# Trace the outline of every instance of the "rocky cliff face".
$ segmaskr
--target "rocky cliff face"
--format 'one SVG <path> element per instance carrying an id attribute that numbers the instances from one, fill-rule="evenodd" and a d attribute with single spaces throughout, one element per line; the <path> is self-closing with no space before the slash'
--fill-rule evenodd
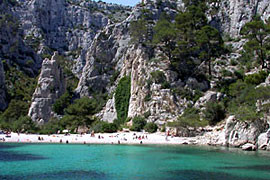
<path id="1" fill-rule="evenodd" d="M 211 12 L 215 11 L 217 12 L 212 13 L 212 15 L 209 14 L 209 20 L 212 21 L 212 25 L 216 26 L 219 30 L 225 34 L 235 38 L 239 36 L 240 31 L 244 24 L 252 20 L 252 17 L 256 15 L 261 15 L 262 19 L 266 21 L 270 17 L 269 12 L 270 12 L 270 8 L 269 1 L 267 0 L 248 0 L 250 1 L 242 0 L 221 0 L 219 1 L 211 4 L 213 8 Z"/>
<path id="2" fill-rule="evenodd" d="M 174 81 L 173 76 L 174 72 L 169 71 L 169 64 L 166 58 L 156 57 L 159 58 L 161 63 L 151 62 L 149 56 L 148 49 L 139 45 L 132 45 L 129 30 L 130 23 L 141 16 L 142 7 L 136 6 L 127 20 L 117 24 L 107 26 L 105 29 L 96 36 L 92 44 L 88 53 L 86 66 L 84 68 L 78 87 L 76 91 L 82 96 L 91 96 L 92 90 L 113 93 L 117 85 L 118 80 L 127 75 L 131 75 L 131 96 L 129 104 L 128 117 L 132 117 L 139 115 L 148 114 L 148 120 L 162 124 L 167 120 L 175 118 L 182 111 L 184 106 L 186 105 L 182 99 L 173 95 L 170 89 L 162 89 L 160 84 L 152 84 L 152 82 L 147 83 L 147 80 L 151 80 L 151 72 L 157 71 L 161 71 L 165 74 L 167 81 Z M 176 9 L 167 8 L 169 4 L 173 7 L 178 7 L 175 2 L 166 1 L 160 6 L 159 6 L 151 1 L 148 1 L 144 8 L 149 10 L 153 19 L 157 21 L 162 11 L 166 8 L 168 15 L 174 16 Z M 106 121 L 112 122 L 116 115 L 113 99 L 109 100 L 103 111 L 102 119 Z M 117 70 L 120 74 L 115 82 L 110 82 L 110 79 Z M 150 95 L 150 100 L 146 102 L 145 98 Z"/>
<path id="3" fill-rule="evenodd" d="M 81 96 L 91 96 L 92 90 L 95 90 L 113 93 L 119 79 L 126 75 L 131 75 L 131 96 L 129 106 L 128 116 L 131 117 L 147 113 L 148 121 L 153 121 L 161 125 L 167 121 L 174 120 L 191 102 L 176 95 L 169 89 L 162 88 L 160 84 L 148 81 L 152 78 L 151 73 L 158 71 L 163 72 L 168 82 L 175 85 L 192 89 L 198 88 L 205 91 L 210 88 L 207 82 L 200 82 L 196 79 L 191 77 L 183 81 L 177 78 L 176 72 L 169 70 L 169 64 L 168 59 L 155 49 L 155 57 L 150 57 L 148 49 L 140 46 L 133 46 L 130 40 L 129 27 L 131 22 L 140 17 L 142 9 L 150 10 L 153 21 L 157 20 L 164 9 L 168 15 L 172 16 L 176 13 L 176 9 L 183 10 L 184 6 L 182 1 L 172 2 L 174 1 L 164 1 L 160 2 L 154 1 L 145 1 L 145 7 L 136 6 L 128 19 L 121 23 L 109 25 L 101 32 L 96 36 L 88 52 L 86 60 L 86 65 L 83 71 L 77 91 Z M 253 14 L 257 13 L 262 14 L 263 19 L 267 19 L 269 10 L 267 1 L 245 2 L 247 1 L 225 1 L 227 0 L 212 4 L 211 6 L 217 8 L 216 16 L 207 16 L 213 25 L 217 26 L 224 34 L 228 34 L 233 37 L 237 37 L 243 25 L 252 19 Z M 103 120 L 113 122 L 112 118 L 116 118 L 116 112 L 113 99 L 110 99 L 99 116 L 103 117 Z M 117 70 L 120 74 L 116 81 L 111 84 L 110 79 Z M 197 102 L 196 107 L 202 106 L 209 101 L 209 97 L 205 97 L 204 102 Z M 222 94 L 214 92 L 216 99 L 220 99 Z M 235 55 L 231 55 L 227 57 L 230 59 Z M 205 95 L 209 95 L 209 91 Z M 151 100 L 145 100 L 147 98 Z"/>
<path id="4" fill-rule="evenodd" d="M 30 1 L 23 1 L 20 6 L 16 8 L 16 13 L 22 24 L 21 27 L 24 31 L 25 41 L 30 44 L 34 41 L 36 47 L 33 47 L 41 54 L 45 54 L 50 52 L 48 49 L 58 50 L 60 52 L 64 52 L 68 55 L 70 59 L 76 62 L 73 67 L 73 72 L 79 76 L 85 63 L 85 58 L 87 51 L 91 44 L 93 39 L 99 30 L 103 29 L 107 25 L 116 21 L 120 21 L 128 15 L 129 7 L 115 5 L 92 1 L 72 0 L 68 1 L 64 0 L 32 0 Z"/>
<path id="5" fill-rule="evenodd" d="M 5 60 L 7 64 L 11 65 L 15 65 L 19 66 L 21 70 L 22 70 L 31 76 L 33 76 L 37 74 L 42 62 L 41 57 L 37 56 L 36 52 L 23 42 L 22 30 L 19 26 L 20 22 L 16 17 L 16 13 L 13 11 L 14 5 L 10 4 L 9 1 L 0 1 L 0 35 L 1 33 L 0 40 L 0 60 Z"/>
<path id="6" fill-rule="evenodd" d="M 57 99 L 65 92 L 66 86 L 65 78 L 58 62 L 57 61 L 57 54 L 53 54 L 55 55 L 51 59 L 47 59 L 43 60 L 41 71 L 39 78 L 37 87 L 33 95 L 32 100 L 31 107 L 30 107 L 28 115 L 32 118 L 32 120 L 38 123 L 39 124 L 43 124 L 44 122 L 48 122 L 49 120 L 53 115 L 52 110 L 52 106 L 56 99 Z"/>
<path id="7" fill-rule="evenodd" d="M 114 22 L 121 21 L 127 17 L 131 8 L 112 4 L 107 4 L 102 2 L 75 0 L 65 1 L 67 0 L 32 0 L 30 1 L 0 1 L 0 25 L 0 61 L 4 60 L 9 65 L 14 66 L 18 66 L 17 69 L 21 70 L 31 76 L 36 76 L 42 64 L 42 60 L 52 55 L 53 51 L 57 51 L 68 60 L 73 62 L 72 71 L 79 77 L 85 64 L 86 53 L 91 45 L 93 39 L 97 33 L 107 25 Z M 50 105 L 51 107 L 51 100 L 55 101 L 59 97 L 58 95 L 51 97 L 51 93 L 45 93 L 41 95 L 44 100 L 36 100 L 41 97 L 38 92 L 33 95 L 34 101 L 30 109 L 32 120 L 42 119 L 47 121 L 50 116 L 44 119 L 45 114 L 51 114 Z M 1 88 L 1 101 L 5 96 L 5 88 Z M 3 111 L 6 107 L 8 102 L 4 101 L 1 104 Z M 42 90 L 49 91 L 51 83 Z M 47 60 L 43 66 L 48 69 Z M 50 99 L 46 104 L 44 98 Z M 57 73 L 53 68 L 51 73 Z M 3 76 L 5 76 L 4 71 L 1 71 Z M 39 111 L 37 107 L 44 109 Z"/>

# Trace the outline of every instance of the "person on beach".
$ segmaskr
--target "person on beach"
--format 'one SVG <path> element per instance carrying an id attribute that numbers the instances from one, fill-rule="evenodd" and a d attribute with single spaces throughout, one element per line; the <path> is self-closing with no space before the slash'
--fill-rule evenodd
<path id="1" fill-rule="evenodd" d="M 95 137 L 94 131 L 91 132 L 91 137 Z"/>

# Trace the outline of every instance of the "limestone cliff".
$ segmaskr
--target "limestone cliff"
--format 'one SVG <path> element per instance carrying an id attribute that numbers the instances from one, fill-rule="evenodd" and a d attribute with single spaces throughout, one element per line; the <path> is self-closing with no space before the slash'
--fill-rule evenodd
<path id="1" fill-rule="evenodd" d="M 34 49 L 41 54 L 51 53 L 50 48 L 62 52 L 66 52 L 66 54 L 71 60 L 76 62 L 73 67 L 73 72 L 79 76 L 85 63 L 85 58 L 87 51 L 91 44 L 93 39 L 99 30 L 103 29 L 107 25 L 113 22 L 121 20 L 126 17 L 130 8 L 122 6 L 100 2 L 91 1 L 73 0 L 68 1 L 66 0 L 33 0 L 29 1 L 22 1 L 15 11 L 22 24 L 21 27 L 24 30 L 25 42 L 29 44 L 35 44 Z"/>
<path id="2" fill-rule="evenodd" d="M 148 116 L 148 120 L 163 123 L 176 117 L 183 109 L 186 105 L 183 100 L 173 94 L 170 89 L 162 89 L 160 84 L 156 84 L 151 82 L 147 84 L 147 80 L 151 78 L 151 72 L 159 70 L 164 72 L 168 80 L 174 81 L 172 76 L 174 72 L 169 71 L 169 63 L 162 59 L 160 64 L 151 62 L 147 48 L 132 44 L 129 31 L 129 27 L 131 22 L 141 16 L 142 6 L 136 6 L 128 19 L 120 23 L 108 26 L 96 36 L 92 44 L 88 53 L 86 66 L 85 66 L 78 86 L 77 91 L 81 96 L 91 96 L 92 91 L 100 91 L 113 93 L 119 79 L 127 75 L 131 75 L 131 96 L 129 104 L 128 117 L 133 117 L 137 115 L 149 114 Z M 167 13 L 172 16 L 176 13 L 176 9 L 170 9 L 166 7 L 171 3 L 171 7 L 177 7 L 176 2 L 166 1 L 159 9 L 157 5 L 151 1 L 149 1 L 144 8 L 149 9 L 154 20 L 158 19 L 163 9 L 167 8 Z M 116 116 L 115 106 L 112 104 L 113 100 L 109 100 L 103 111 L 102 119 L 111 123 Z M 117 71 L 121 73 L 115 82 L 110 82 L 110 78 Z M 146 101 L 145 98 L 149 94 L 151 94 L 151 101 Z"/>
<path id="3" fill-rule="evenodd" d="M 43 124 L 44 122 L 48 122 L 49 120 L 53 115 L 52 110 L 52 106 L 56 99 L 60 97 L 65 91 L 66 87 L 65 88 L 66 84 L 64 76 L 59 64 L 57 61 L 57 54 L 53 54 L 55 55 L 51 59 L 47 59 L 43 60 L 41 71 L 38 81 L 38 84 L 36 89 L 33 95 L 32 100 L 31 107 L 30 107 L 28 115 L 32 118 L 32 120 L 38 123 L 39 124 Z"/>
<path id="4" fill-rule="evenodd" d="M 244 26 L 244 24 L 251 21 L 253 16 L 256 15 L 261 15 L 261 18 L 266 21 L 270 16 L 269 11 L 270 13 L 270 8 L 269 1 L 267 0 L 220 0 L 216 2 L 211 4 L 212 8 L 212 14 L 210 11 L 209 16 L 209 20 L 211 21 L 212 25 L 217 27 L 223 33 L 232 37 L 238 37 L 242 27 Z"/>
<path id="5" fill-rule="evenodd" d="M 22 30 L 19 25 L 20 21 L 16 17 L 16 13 L 13 11 L 14 5 L 10 4 L 9 1 L 0 1 L 0 35 L 1 33 L 0 40 L 0 60 L 5 60 L 7 64 L 11 65 L 15 65 L 19 66 L 22 70 L 31 76 L 35 76 L 37 74 L 42 62 L 41 57 L 37 56 L 36 52 L 23 42 Z"/>

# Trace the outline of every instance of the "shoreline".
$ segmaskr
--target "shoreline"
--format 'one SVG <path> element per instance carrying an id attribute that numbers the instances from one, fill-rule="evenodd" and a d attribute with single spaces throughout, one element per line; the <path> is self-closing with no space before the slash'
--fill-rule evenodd
<path id="1" fill-rule="evenodd" d="M 166 137 L 164 132 L 163 134 L 159 133 L 155 133 L 151 134 L 138 132 L 120 132 L 118 133 L 98 133 L 93 137 L 89 134 L 80 135 L 78 134 L 72 134 L 68 135 L 60 134 L 47 135 L 29 134 L 23 134 L 11 133 L 9 138 L 4 134 L 0 134 L 0 143 L 38 143 L 43 144 L 41 143 L 62 144 L 116 144 L 137 145 L 141 144 L 152 145 L 204 145 L 197 142 L 197 137 L 172 137 L 170 136 Z"/>
<path id="2" fill-rule="evenodd" d="M 93 137 L 91 137 L 91 134 L 85 134 L 81 135 L 77 134 L 72 134 L 68 135 L 62 134 L 42 135 L 36 134 L 25 134 L 11 133 L 9 138 L 4 134 L 0 134 L 0 143 L 32 144 L 70 144 L 103 145 L 137 145 L 175 145 L 173 146 L 182 145 L 195 146 L 214 147 L 235 148 L 244 151 L 255 151 L 262 150 L 264 151 L 269 149 L 263 149 L 259 148 L 254 145 L 247 143 L 241 146 L 227 146 L 224 139 L 220 141 L 216 141 L 216 139 L 212 139 L 213 135 L 208 137 L 206 133 L 204 136 L 186 137 L 178 137 L 166 136 L 165 133 L 159 132 L 155 133 L 129 132 L 119 132 L 115 133 L 98 133 Z"/>

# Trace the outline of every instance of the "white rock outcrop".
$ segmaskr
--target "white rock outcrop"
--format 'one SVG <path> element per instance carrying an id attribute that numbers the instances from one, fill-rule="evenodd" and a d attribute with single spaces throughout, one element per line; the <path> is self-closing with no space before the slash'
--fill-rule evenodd
<path id="1" fill-rule="evenodd" d="M 247 22 L 251 21 L 253 16 L 257 14 L 261 16 L 264 21 L 268 20 L 270 16 L 270 5 L 268 0 L 223 0 L 216 3 L 213 3 L 212 6 L 218 7 L 218 11 L 217 15 L 215 15 L 209 16 L 210 21 L 212 21 L 212 25 L 217 26 L 218 29 L 225 34 L 229 35 L 234 38 L 239 36 L 241 29 Z"/>
<path id="2" fill-rule="evenodd" d="M 44 123 L 49 121 L 53 114 L 52 110 L 52 106 L 55 101 L 64 93 L 66 88 L 66 84 L 64 76 L 61 68 L 57 61 L 57 54 L 55 53 L 53 57 L 50 59 L 45 59 L 42 64 L 41 72 L 38 80 L 38 84 L 33 95 L 32 100 L 31 107 L 30 107 L 28 115 L 32 118 L 32 120 L 40 124 Z"/>

